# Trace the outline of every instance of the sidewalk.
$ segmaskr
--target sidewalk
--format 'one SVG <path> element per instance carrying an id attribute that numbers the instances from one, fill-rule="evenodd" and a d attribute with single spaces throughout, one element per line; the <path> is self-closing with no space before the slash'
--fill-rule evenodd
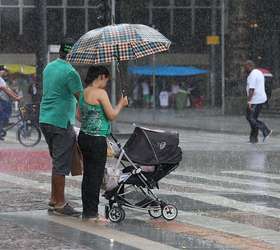
<path id="1" fill-rule="evenodd" d="M 128 108 L 123 110 L 117 120 L 117 128 L 121 133 L 125 132 L 120 123 L 126 123 L 149 126 L 157 126 L 175 129 L 200 130 L 211 132 L 223 133 L 238 134 L 249 134 L 249 125 L 245 117 L 246 116 L 238 116 L 222 115 L 220 109 L 188 109 L 181 111 L 177 111 L 170 109 L 166 110 L 140 109 Z M 280 122 L 280 116 L 270 117 L 261 115 L 260 114 L 260 119 L 266 123 L 273 130 L 273 134 L 279 134 Z"/>

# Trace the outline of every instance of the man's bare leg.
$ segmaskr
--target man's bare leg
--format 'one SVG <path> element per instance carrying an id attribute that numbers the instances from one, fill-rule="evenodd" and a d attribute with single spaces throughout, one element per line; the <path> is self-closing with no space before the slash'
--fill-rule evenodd
<path id="1" fill-rule="evenodd" d="M 51 203 L 55 204 L 56 207 L 60 207 L 64 205 L 65 203 L 65 197 L 64 193 L 65 187 L 65 176 L 61 175 L 52 175 L 52 182 L 51 199 Z"/>

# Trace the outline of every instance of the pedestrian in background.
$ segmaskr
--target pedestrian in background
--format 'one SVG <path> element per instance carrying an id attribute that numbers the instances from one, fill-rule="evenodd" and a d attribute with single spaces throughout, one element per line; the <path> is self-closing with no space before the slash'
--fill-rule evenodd
<path id="1" fill-rule="evenodd" d="M 142 93 L 143 99 L 144 108 L 149 108 L 150 106 L 151 95 L 150 94 L 150 89 L 149 82 L 148 82 L 145 80 L 143 80 L 141 84 L 142 89 Z"/>
<path id="2" fill-rule="evenodd" d="M 48 64 L 43 72 L 43 93 L 40 108 L 40 115 L 39 120 L 41 129 L 44 135 L 49 148 L 49 152 L 52 160 L 51 195 L 49 206 L 49 212 L 56 214 L 72 216 L 78 216 L 81 214 L 72 208 L 65 200 L 65 176 L 70 174 L 73 148 L 76 138 L 73 126 L 75 122 L 76 108 L 77 101 L 80 93 L 83 89 L 80 77 L 76 70 L 66 61 L 66 57 L 75 42 L 69 38 L 62 41 L 59 53 L 59 58 Z"/>
<path id="3" fill-rule="evenodd" d="M 178 83 L 173 79 L 172 78 L 171 85 L 171 89 L 170 100 L 171 106 L 172 108 L 176 108 L 176 97 L 179 91 L 179 87 L 180 88 Z"/>
<path id="4" fill-rule="evenodd" d="M 168 108 L 169 104 L 169 95 L 167 90 L 165 89 L 164 89 L 160 92 L 159 96 L 160 106 L 162 108 Z"/>
<path id="5" fill-rule="evenodd" d="M 12 104 L 11 99 L 18 101 L 22 98 L 16 94 L 13 90 L 8 87 L 3 77 L 7 76 L 8 72 L 5 66 L 4 65 L 0 65 L 0 140 L 4 140 L 4 137 L 6 133 L 3 132 L 3 128 L 9 121 L 12 111 Z"/>
<path id="6" fill-rule="evenodd" d="M 29 86 L 29 88 L 28 92 L 31 96 L 32 103 L 35 104 L 39 102 L 38 88 L 39 86 L 38 82 L 36 81 L 36 77 L 34 76 L 30 78 L 31 82 Z"/>
<path id="7" fill-rule="evenodd" d="M 141 95 L 140 90 L 141 92 L 140 84 L 136 81 L 135 80 L 132 93 L 133 107 L 137 108 L 138 106 L 139 108 L 139 104 L 141 97 Z"/>
<path id="8" fill-rule="evenodd" d="M 78 138 L 78 142 L 83 155 L 84 170 L 82 184 L 83 219 L 91 219 L 95 220 L 99 219 L 98 212 L 100 189 L 104 174 L 107 155 L 107 144 L 106 137 L 110 135 L 111 130 L 110 121 L 115 119 L 123 108 L 128 105 L 127 97 L 121 97 L 116 107 L 114 109 L 111 104 L 107 93 L 105 89 L 109 78 L 109 70 L 103 66 L 91 66 L 88 71 L 85 81 L 86 87 L 81 95 L 79 105 L 79 115 L 81 123 L 80 132 Z"/>
<path id="9" fill-rule="evenodd" d="M 246 117 L 250 125 L 251 129 L 250 135 L 249 139 L 250 143 L 258 143 L 258 133 L 260 129 L 263 136 L 263 142 L 272 134 L 272 130 L 267 127 L 264 122 L 258 120 L 258 118 L 262 108 L 262 106 L 267 100 L 265 89 L 265 82 L 263 73 L 259 70 L 255 68 L 254 61 L 248 60 L 245 64 L 245 70 L 248 75 L 247 78 L 247 85 L 246 89 L 247 93 L 247 108 Z"/>

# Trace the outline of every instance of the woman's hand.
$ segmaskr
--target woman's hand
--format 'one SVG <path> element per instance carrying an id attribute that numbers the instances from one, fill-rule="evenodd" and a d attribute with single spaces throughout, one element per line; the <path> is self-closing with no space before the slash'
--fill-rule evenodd
<path id="1" fill-rule="evenodd" d="M 121 102 L 121 106 L 124 107 L 128 106 L 128 100 L 127 96 L 124 97 L 122 96 L 119 102 L 120 104 Z"/>

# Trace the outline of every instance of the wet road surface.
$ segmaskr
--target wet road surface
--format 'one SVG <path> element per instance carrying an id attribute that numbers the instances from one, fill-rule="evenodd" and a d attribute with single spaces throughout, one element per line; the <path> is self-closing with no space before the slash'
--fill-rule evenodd
<path id="1" fill-rule="evenodd" d="M 44 141 L 38 147 L 31 149 L 22 148 L 18 145 L 12 136 L 8 137 L 5 143 L 0 145 L 0 219 L 1 223 L 0 244 L 0 249 L 158 249 L 253 249 L 280 249 L 280 191 L 279 154 L 280 136 L 274 136 L 266 143 L 260 143 L 256 145 L 247 144 L 247 136 L 180 130 L 180 145 L 183 151 L 183 160 L 179 168 L 160 182 L 160 190 L 154 192 L 162 199 L 175 205 L 180 211 L 175 221 L 168 222 L 162 219 L 153 219 L 146 213 L 125 209 L 126 218 L 121 224 L 105 223 L 107 224 L 88 223 L 81 220 L 48 215 L 46 211 L 49 194 L 50 164 Z M 80 191 L 81 176 L 67 178 L 67 197 L 74 206 L 81 210 Z M 101 199 L 100 211 L 104 211 L 105 199 Z"/>

